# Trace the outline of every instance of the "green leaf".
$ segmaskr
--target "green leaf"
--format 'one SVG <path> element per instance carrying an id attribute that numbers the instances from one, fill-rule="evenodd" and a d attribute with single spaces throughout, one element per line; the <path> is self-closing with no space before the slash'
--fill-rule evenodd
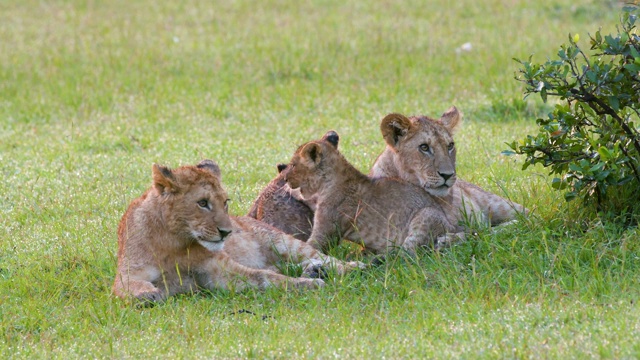
<path id="1" fill-rule="evenodd" d="M 575 191 L 571 191 L 564 194 L 565 201 L 569 202 L 570 201 L 574 200 L 578 196 L 576 192 Z"/>
<path id="2" fill-rule="evenodd" d="M 636 73 L 640 72 L 640 57 L 638 58 L 636 58 L 635 62 L 624 65 L 625 70 L 626 69 L 632 73 Z"/>
<path id="3" fill-rule="evenodd" d="M 609 103 L 610 105 L 613 110 L 617 112 L 620 108 L 619 99 L 615 96 L 610 96 L 608 97 Z"/>
<path id="4" fill-rule="evenodd" d="M 636 48 L 634 47 L 636 46 L 630 46 L 630 52 L 633 57 L 637 60 L 639 57 L 640 59 L 640 54 Z"/>
<path id="5" fill-rule="evenodd" d="M 635 177 L 631 175 L 629 175 L 623 178 L 618 181 L 617 185 L 623 185 L 635 179 Z"/>
<path id="6" fill-rule="evenodd" d="M 601 182 L 606 180 L 607 178 L 611 173 L 611 171 L 607 170 L 597 173 L 595 177 L 598 182 Z"/>
<path id="7" fill-rule="evenodd" d="M 629 39 L 629 38 L 628 34 L 623 32 L 623 33 L 620 34 L 619 42 L 623 44 L 627 42 Z"/>
<path id="8" fill-rule="evenodd" d="M 564 48 L 561 48 L 558 53 L 558 57 L 562 59 L 563 60 L 568 60 L 568 58 L 567 56 Z"/>
<path id="9" fill-rule="evenodd" d="M 615 38 L 614 38 L 610 35 L 606 35 L 605 37 L 605 41 L 608 46 L 613 50 L 617 50 L 619 47 L 619 39 Z"/>
<path id="10" fill-rule="evenodd" d="M 556 189 L 557 190 L 562 190 L 568 187 L 568 183 L 559 178 L 553 178 L 552 181 L 552 188 Z"/>
<path id="11" fill-rule="evenodd" d="M 573 171 L 574 172 L 582 173 L 583 172 L 583 168 L 579 166 L 580 165 L 574 163 L 570 163 L 569 166 L 569 170 Z"/>
<path id="12" fill-rule="evenodd" d="M 598 171 L 602 169 L 604 167 L 605 163 L 604 162 L 600 162 L 598 163 L 589 169 L 589 172 L 593 173 Z"/>
<path id="13" fill-rule="evenodd" d="M 611 159 L 611 153 L 608 148 L 604 147 L 600 147 L 598 150 L 600 157 L 603 161 L 607 161 Z"/>

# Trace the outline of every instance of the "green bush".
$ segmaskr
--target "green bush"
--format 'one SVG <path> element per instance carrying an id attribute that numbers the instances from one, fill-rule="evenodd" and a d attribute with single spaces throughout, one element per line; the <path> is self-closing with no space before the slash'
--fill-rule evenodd
<path id="1" fill-rule="evenodd" d="M 526 84 L 525 97 L 537 92 L 545 103 L 552 97 L 558 99 L 553 110 L 546 119 L 538 119 L 538 134 L 508 144 L 513 150 L 504 153 L 527 155 L 523 169 L 534 164 L 540 164 L 551 169 L 550 173 L 556 176 L 551 183 L 555 189 L 566 191 L 565 199 L 570 200 L 580 196 L 586 200 L 595 199 L 600 210 L 608 210 L 606 204 L 614 197 L 628 206 L 636 202 L 637 198 L 629 197 L 622 199 L 620 190 L 627 194 L 640 189 L 640 171 L 639 167 L 640 145 L 638 126 L 640 99 L 640 38 L 636 30 L 638 7 L 628 6 L 623 9 L 617 34 L 602 36 L 600 30 L 590 37 L 590 53 L 585 53 L 579 45 L 579 35 L 569 36 L 569 44 L 561 46 L 556 59 L 551 59 L 542 64 L 514 59 L 522 64 L 515 79 Z"/>

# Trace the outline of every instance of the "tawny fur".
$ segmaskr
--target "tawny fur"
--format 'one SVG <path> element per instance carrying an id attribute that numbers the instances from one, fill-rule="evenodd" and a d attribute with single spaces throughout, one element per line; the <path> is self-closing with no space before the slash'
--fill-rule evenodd
<path id="1" fill-rule="evenodd" d="M 373 178 L 398 178 L 413 184 L 432 194 L 447 214 L 455 216 L 458 222 L 473 222 L 494 226 L 515 220 L 519 213 L 528 214 L 528 210 L 519 204 L 487 191 L 456 176 L 456 150 L 453 137 L 462 120 L 462 116 L 456 108 L 452 107 L 443 114 L 440 119 L 434 119 L 424 116 L 416 116 L 408 118 L 399 114 L 390 114 L 382 120 L 380 127 L 387 146 L 375 162 L 369 174 Z M 299 193 L 281 185 L 279 194 L 283 196 L 280 200 L 269 191 L 274 183 L 282 184 L 282 173 L 262 192 L 267 196 L 260 196 L 254 205 L 250 217 L 258 208 L 278 210 L 267 210 L 271 217 L 268 222 L 281 229 L 285 229 L 287 220 L 281 221 L 280 219 L 300 219 L 300 208 L 304 209 L 304 221 L 291 220 L 291 224 L 297 224 L 296 228 L 306 227 L 307 208 L 313 212 L 315 205 L 314 199 L 304 199 Z M 420 151 L 421 144 L 427 144 L 429 152 Z M 289 228 L 286 232 L 296 232 Z M 446 181 L 441 174 L 447 176 Z"/>
<path id="2" fill-rule="evenodd" d="M 521 205 L 484 190 L 477 186 L 457 178 L 455 170 L 456 152 L 453 140 L 453 136 L 463 117 L 455 107 L 451 107 L 438 120 L 423 116 L 415 116 L 408 118 L 400 114 L 389 114 L 382 121 L 380 127 L 387 146 L 375 162 L 369 174 L 371 178 L 398 178 L 417 185 L 438 198 L 440 206 L 448 213 L 455 214 L 459 221 L 472 221 L 490 225 L 497 225 L 514 220 L 519 213 L 528 214 L 528 210 Z M 422 151 L 428 147 L 429 151 Z"/>
<path id="3" fill-rule="evenodd" d="M 446 234 L 460 232 L 462 229 L 456 225 L 454 218 L 449 218 L 432 196 L 414 185 L 398 180 L 385 178 L 372 180 L 357 170 L 339 153 L 337 149 L 325 140 L 318 140 L 302 145 L 295 153 L 285 174 L 286 181 L 292 189 L 298 189 L 304 198 L 315 198 L 317 202 L 313 228 L 308 244 L 325 251 L 331 241 L 339 241 L 344 238 L 362 244 L 366 252 L 383 253 L 394 247 L 402 247 L 411 252 L 418 246 L 427 245 L 436 245 L 437 238 Z"/>
<path id="4" fill-rule="evenodd" d="M 221 184 L 219 168 L 211 160 L 205 160 L 197 166 L 186 166 L 173 170 L 157 165 L 153 165 L 153 186 L 140 197 L 133 201 L 122 218 L 118 230 L 118 264 L 113 290 L 116 295 L 123 298 L 130 297 L 146 301 L 161 301 L 174 294 L 198 291 L 200 289 L 229 288 L 242 289 L 248 286 L 263 288 L 273 285 L 298 288 L 315 288 L 324 285 L 323 280 L 304 278 L 291 278 L 275 272 L 275 264 L 281 260 L 296 262 L 307 271 L 317 271 L 317 266 L 332 265 L 340 272 L 362 265 L 358 263 L 342 263 L 335 259 L 323 255 L 309 245 L 256 220 L 245 217 L 230 217 L 227 213 L 227 195 Z"/>
<path id="5" fill-rule="evenodd" d="M 287 165 L 283 164 L 278 164 L 278 174 L 260 193 L 250 209 L 247 216 L 251 217 L 271 225 L 301 240 L 305 241 L 309 238 L 312 228 L 316 200 L 312 198 L 303 199 L 297 190 L 292 190 L 286 183 L 284 176 Z M 321 140 L 325 140 L 337 149 L 339 142 L 339 135 L 334 131 L 328 131 Z"/>
<path id="6" fill-rule="evenodd" d="M 284 179 L 283 169 L 284 171 L 287 165 L 278 165 L 278 174 L 260 193 L 250 209 L 247 216 L 271 225 L 300 240 L 306 241 L 311 233 L 313 217 L 313 211 L 306 204 L 295 197 Z"/>

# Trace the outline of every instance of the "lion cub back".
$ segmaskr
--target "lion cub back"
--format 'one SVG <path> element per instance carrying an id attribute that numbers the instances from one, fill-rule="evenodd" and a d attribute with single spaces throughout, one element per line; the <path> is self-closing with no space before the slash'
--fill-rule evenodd
<path id="1" fill-rule="evenodd" d="M 268 224 L 300 240 L 306 241 L 311 233 L 313 218 L 313 211 L 304 203 L 293 196 L 289 187 L 286 183 L 283 172 L 286 171 L 287 165 L 283 164 L 278 164 L 278 174 L 260 193 L 254 202 L 247 215 L 247 216 L 258 220 Z"/>

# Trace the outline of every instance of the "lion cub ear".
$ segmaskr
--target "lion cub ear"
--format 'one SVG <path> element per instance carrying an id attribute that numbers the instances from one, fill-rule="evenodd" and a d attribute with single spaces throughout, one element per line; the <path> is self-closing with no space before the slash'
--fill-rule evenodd
<path id="1" fill-rule="evenodd" d="M 462 119 L 462 115 L 454 105 L 441 116 L 440 121 L 449 131 L 453 135 L 458 129 Z"/>
<path id="2" fill-rule="evenodd" d="M 401 114 L 393 113 L 388 115 L 383 118 L 380 125 L 380 129 L 384 139 L 389 146 L 395 147 L 399 141 L 401 137 L 405 136 L 411 127 L 412 125 L 411 121 L 406 117 Z"/>
<path id="3" fill-rule="evenodd" d="M 221 178 L 221 171 L 218 165 L 215 161 L 207 159 L 201 161 L 197 164 L 197 168 L 205 170 L 211 173 L 219 179 Z"/>
<path id="4" fill-rule="evenodd" d="M 173 193 L 177 191 L 177 186 L 176 179 L 171 169 L 167 167 L 156 164 L 153 164 L 152 170 L 153 186 L 158 193 L 162 194 L 169 193 Z"/>
<path id="5" fill-rule="evenodd" d="M 323 136 L 322 140 L 326 141 L 333 145 L 336 149 L 338 148 L 339 138 L 339 137 L 338 133 L 332 130 L 330 130 Z"/>
<path id="6" fill-rule="evenodd" d="M 322 158 L 322 149 L 320 145 L 316 143 L 313 142 L 306 144 L 303 148 L 301 152 L 301 156 L 303 160 L 313 163 L 315 165 L 319 164 Z"/>
<path id="7" fill-rule="evenodd" d="M 288 165 L 286 164 L 281 163 L 277 164 L 277 169 L 278 173 L 280 173 L 286 169 Z"/>

